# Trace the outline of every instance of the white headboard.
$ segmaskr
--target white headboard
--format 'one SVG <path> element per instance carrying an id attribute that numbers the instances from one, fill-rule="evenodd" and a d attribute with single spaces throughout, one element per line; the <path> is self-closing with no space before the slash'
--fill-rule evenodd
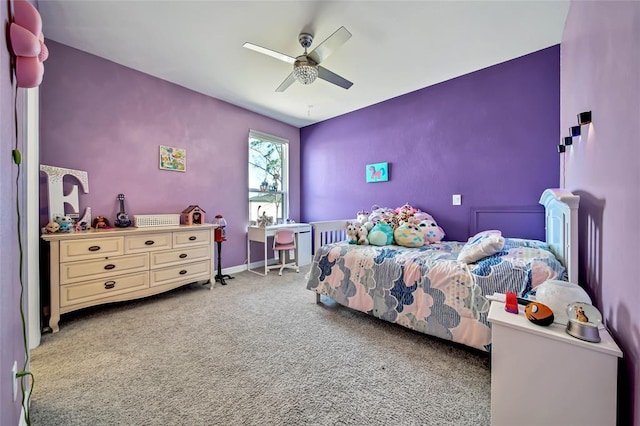
<path id="1" fill-rule="evenodd" d="M 578 207 L 580 197 L 564 189 L 546 189 L 541 196 L 539 203 L 545 207 L 545 218 L 546 240 L 555 256 L 562 262 L 567 271 L 569 281 L 578 285 Z"/>

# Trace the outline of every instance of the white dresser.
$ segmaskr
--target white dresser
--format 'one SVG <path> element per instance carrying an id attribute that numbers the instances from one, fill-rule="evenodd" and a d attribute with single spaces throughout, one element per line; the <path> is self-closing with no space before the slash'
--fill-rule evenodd
<path id="1" fill-rule="evenodd" d="M 183 225 L 141 228 L 119 228 L 72 233 L 43 234 L 41 238 L 50 244 L 50 326 L 54 333 L 59 330 L 58 322 L 61 314 L 87 307 L 106 303 L 133 299 L 160 293 L 187 284 L 198 281 L 214 282 L 213 251 L 213 232 L 217 226 L 209 224 L 187 226 Z"/>
<path id="2" fill-rule="evenodd" d="M 525 318 L 522 306 L 518 315 L 505 312 L 503 303 L 493 301 L 491 305 L 488 317 L 492 327 L 491 398 L 491 425 L 616 425 L 617 384 L 617 365 L 622 352 L 605 329 L 600 330 L 601 343 L 593 343 L 577 339 L 566 333 L 565 326 L 555 323 L 548 327 L 536 326 Z"/>

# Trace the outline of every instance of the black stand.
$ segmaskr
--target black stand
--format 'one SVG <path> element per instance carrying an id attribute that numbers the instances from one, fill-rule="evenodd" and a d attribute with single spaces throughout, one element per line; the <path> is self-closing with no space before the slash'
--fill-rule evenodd
<path id="1" fill-rule="evenodd" d="M 215 277 L 215 281 L 221 283 L 221 285 L 226 285 L 225 278 L 227 279 L 231 279 L 235 278 L 228 275 L 224 275 L 222 274 L 221 265 L 221 250 L 222 242 L 218 241 L 217 244 L 217 254 L 218 252 L 217 261 L 217 266 L 218 272 L 216 276 Z"/>

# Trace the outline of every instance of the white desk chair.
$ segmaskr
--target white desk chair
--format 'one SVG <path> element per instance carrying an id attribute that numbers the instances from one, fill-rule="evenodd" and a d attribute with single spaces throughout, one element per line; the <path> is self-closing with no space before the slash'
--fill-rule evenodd
<path id="1" fill-rule="evenodd" d="M 298 259 L 294 232 L 290 230 L 282 229 L 276 231 L 273 241 L 273 250 L 279 252 L 280 263 L 269 267 L 269 269 L 279 269 L 279 275 L 281 276 L 284 268 L 291 268 L 299 272 Z M 286 260 L 289 250 L 294 250 L 295 254 L 294 262 L 287 263 Z"/>

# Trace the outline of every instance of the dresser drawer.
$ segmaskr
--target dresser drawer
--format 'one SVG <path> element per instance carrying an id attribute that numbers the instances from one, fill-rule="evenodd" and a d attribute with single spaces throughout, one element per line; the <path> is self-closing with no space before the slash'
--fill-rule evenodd
<path id="1" fill-rule="evenodd" d="M 210 230 L 193 230 L 186 232 L 173 232 L 173 248 L 183 247 L 197 245 L 210 244 L 211 241 L 210 236 Z"/>
<path id="2" fill-rule="evenodd" d="M 61 285 L 118 274 L 130 273 L 148 270 L 149 266 L 149 253 L 139 254 L 115 257 L 109 258 L 66 263 L 60 263 L 60 283 Z"/>
<path id="3" fill-rule="evenodd" d="M 172 235 L 168 232 L 158 234 L 150 234 L 134 236 L 126 236 L 124 242 L 125 253 L 139 253 L 167 249 L 171 249 L 172 245 Z"/>
<path id="4" fill-rule="evenodd" d="M 60 287 L 60 306 L 64 307 L 76 304 L 98 301 L 107 297 L 121 294 L 133 291 L 145 289 L 149 287 L 149 276 L 147 272 L 142 272 L 125 275 L 119 275 L 106 278 L 77 284 L 65 285 Z"/>
<path id="5" fill-rule="evenodd" d="M 113 256 L 123 255 L 124 237 L 108 237 L 96 239 L 82 239 L 70 241 L 60 241 L 60 261 L 64 262 Z"/>
<path id="6" fill-rule="evenodd" d="M 176 264 L 182 264 L 186 262 L 192 262 L 194 261 L 210 259 L 211 253 L 211 249 L 209 245 L 184 248 L 176 250 L 165 251 L 153 253 L 150 254 L 150 267 L 153 269 L 160 267 L 167 267 Z"/>
<path id="7" fill-rule="evenodd" d="M 201 280 L 210 279 L 210 261 L 206 260 L 172 267 L 152 270 L 150 272 L 150 287 L 167 284 L 179 281 L 183 281 L 186 283 Z"/>

